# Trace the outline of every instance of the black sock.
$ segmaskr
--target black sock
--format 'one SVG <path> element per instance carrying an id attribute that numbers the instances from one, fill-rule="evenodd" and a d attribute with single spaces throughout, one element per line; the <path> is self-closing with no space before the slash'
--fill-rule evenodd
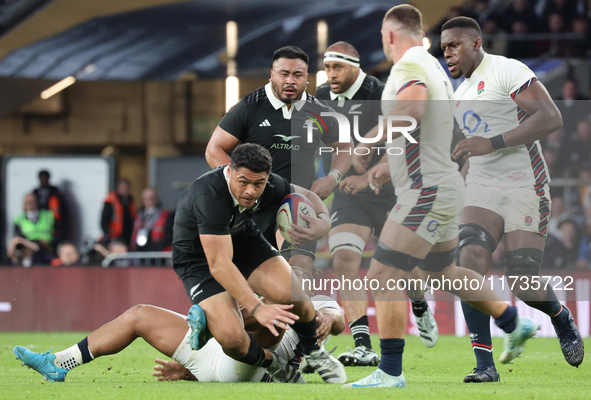
<path id="1" fill-rule="evenodd" d="M 260 366 L 266 368 L 272 364 L 272 360 L 266 360 L 264 351 L 262 347 L 258 344 L 252 334 L 247 332 L 250 339 L 250 343 L 248 351 L 246 355 L 238 361 L 242 362 L 246 364 L 256 366 Z"/>
<path id="2" fill-rule="evenodd" d="M 404 339 L 380 339 L 381 358 L 379 368 L 384 372 L 392 376 L 400 376 L 402 373 L 402 359 L 405 343 Z"/>
<path id="3" fill-rule="evenodd" d="M 552 318 L 554 322 L 562 323 L 567 322 L 567 318 L 563 315 L 562 310 L 562 305 L 558 300 L 551 286 L 549 284 L 547 287 L 547 294 L 542 302 L 537 302 L 523 301 L 529 306 L 535 308 L 543 312 Z"/>
<path id="4" fill-rule="evenodd" d="M 364 316 L 355 321 L 350 323 L 349 326 L 352 332 L 355 343 L 355 347 L 364 346 L 369 349 L 372 349 L 371 341 L 370 339 L 368 318 L 365 314 Z"/>
<path id="5" fill-rule="evenodd" d="M 411 301 L 412 305 L 412 310 L 414 315 L 419 318 L 423 316 L 423 315 L 428 309 L 428 305 L 425 299 L 423 298 L 422 300 L 418 300 L 418 301 L 413 300 Z"/>
<path id="6" fill-rule="evenodd" d="M 77 344 L 77 345 L 82 355 L 82 357 L 83 363 L 87 363 L 93 360 L 93 358 L 90 353 L 88 346 L 88 337 L 86 337 L 81 341 Z"/>
<path id="7" fill-rule="evenodd" d="M 318 342 L 318 338 L 316 332 L 318 326 L 315 316 L 311 321 L 307 322 L 300 322 L 296 321 L 292 326 L 292 328 L 296 333 L 300 339 L 300 344 L 302 351 L 305 355 L 309 355 L 313 351 L 319 349 Z"/>
<path id="8" fill-rule="evenodd" d="M 510 333 L 514 331 L 516 327 L 517 313 L 517 309 L 513 306 L 508 306 L 506 310 L 499 317 L 495 319 L 495 324 L 500 328 L 506 333 Z"/>
<path id="9" fill-rule="evenodd" d="M 468 326 L 470 338 L 477 363 L 477 369 L 483 370 L 490 366 L 494 366 L 494 360 L 492 352 L 493 351 L 491 334 L 490 329 L 490 317 L 465 302 L 461 302 L 462 308 L 467 326 Z"/>

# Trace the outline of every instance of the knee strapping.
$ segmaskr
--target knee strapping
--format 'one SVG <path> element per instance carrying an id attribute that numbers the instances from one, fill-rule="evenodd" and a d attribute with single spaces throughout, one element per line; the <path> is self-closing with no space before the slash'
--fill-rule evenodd
<path id="1" fill-rule="evenodd" d="M 447 250 L 449 251 L 439 252 L 432 252 L 428 254 L 423 263 L 422 270 L 427 271 L 441 271 L 445 268 L 453 263 L 455 259 L 457 249 Z"/>
<path id="2" fill-rule="evenodd" d="M 344 249 L 348 250 L 353 251 L 359 254 L 362 254 L 365 247 L 365 241 L 359 236 L 353 233 L 347 232 L 340 232 L 333 235 L 329 238 L 329 247 L 333 257 L 336 251 Z"/>
<path id="3" fill-rule="evenodd" d="M 385 265 L 391 267 L 400 269 L 408 272 L 417 266 L 422 267 L 423 260 L 420 259 L 407 254 L 402 253 L 392 249 L 386 245 L 381 241 L 378 242 L 378 247 L 375 252 L 373 258 Z"/>
<path id="4" fill-rule="evenodd" d="M 486 249 L 492 254 L 495 248 L 495 241 L 491 234 L 479 225 L 472 223 L 461 225 L 459 227 L 459 249 L 461 250 L 464 246 L 471 245 L 478 245 Z"/>
<path id="5" fill-rule="evenodd" d="M 520 276 L 525 275 L 534 276 L 538 276 L 541 267 L 543 256 L 543 251 L 538 249 L 528 248 L 524 248 L 513 251 L 507 251 L 504 256 L 505 260 L 505 276 Z"/>

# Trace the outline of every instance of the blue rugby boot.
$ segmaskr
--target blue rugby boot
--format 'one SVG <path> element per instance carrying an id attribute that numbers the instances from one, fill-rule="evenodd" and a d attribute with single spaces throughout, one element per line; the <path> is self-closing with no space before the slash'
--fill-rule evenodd
<path id="1" fill-rule="evenodd" d="M 193 305 L 190 310 L 187 319 L 192 332 L 189 338 L 189 343 L 193 350 L 198 350 L 202 348 L 212 336 L 209 331 L 207 327 L 206 317 L 204 312 L 202 308 L 198 305 Z"/>
<path id="2" fill-rule="evenodd" d="M 37 371 L 47 380 L 57 382 L 63 382 L 68 372 L 67 369 L 60 368 L 55 365 L 55 354 L 50 354 L 51 350 L 46 353 L 36 353 L 22 346 L 16 346 L 13 348 L 13 352 L 17 357 L 17 359 L 21 361 L 23 366 L 27 366 Z"/>

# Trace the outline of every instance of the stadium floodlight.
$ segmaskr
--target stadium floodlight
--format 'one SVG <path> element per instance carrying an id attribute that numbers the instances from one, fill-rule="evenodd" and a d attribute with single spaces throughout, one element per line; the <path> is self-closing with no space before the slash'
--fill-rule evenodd
<path id="1" fill-rule="evenodd" d="M 319 86 L 324 83 L 327 82 L 327 75 L 325 71 L 323 69 L 322 71 L 318 71 L 316 75 L 316 85 Z"/>
<path id="2" fill-rule="evenodd" d="M 424 46 L 425 50 L 429 50 L 429 49 L 431 46 L 431 41 L 428 37 L 424 37 L 422 41 Z"/>
<path id="3" fill-rule="evenodd" d="M 226 112 L 234 105 L 239 101 L 239 79 L 234 76 L 228 76 L 226 80 Z"/>
<path id="4" fill-rule="evenodd" d="M 58 93 L 68 87 L 75 83 L 76 79 L 72 76 L 68 76 L 68 77 L 50 87 L 42 92 L 41 93 L 40 97 L 43 99 L 47 99 Z"/>

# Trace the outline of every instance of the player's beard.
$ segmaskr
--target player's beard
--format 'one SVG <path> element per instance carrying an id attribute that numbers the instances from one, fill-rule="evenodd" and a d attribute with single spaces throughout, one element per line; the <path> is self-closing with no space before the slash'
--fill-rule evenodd
<path id="1" fill-rule="evenodd" d="M 281 87 L 277 84 L 271 80 L 272 88 L 274 93 L 278 98 L 280 100 L 286 104 L 291 104 L 291 102 L 299 100 L 304 90 L 298 91 L 297 85 L 289 86 L 285 86 Z M 294 94 L 287 96 L 283 94 L 283 90 L 287 87 L 293 88 Z"/>

